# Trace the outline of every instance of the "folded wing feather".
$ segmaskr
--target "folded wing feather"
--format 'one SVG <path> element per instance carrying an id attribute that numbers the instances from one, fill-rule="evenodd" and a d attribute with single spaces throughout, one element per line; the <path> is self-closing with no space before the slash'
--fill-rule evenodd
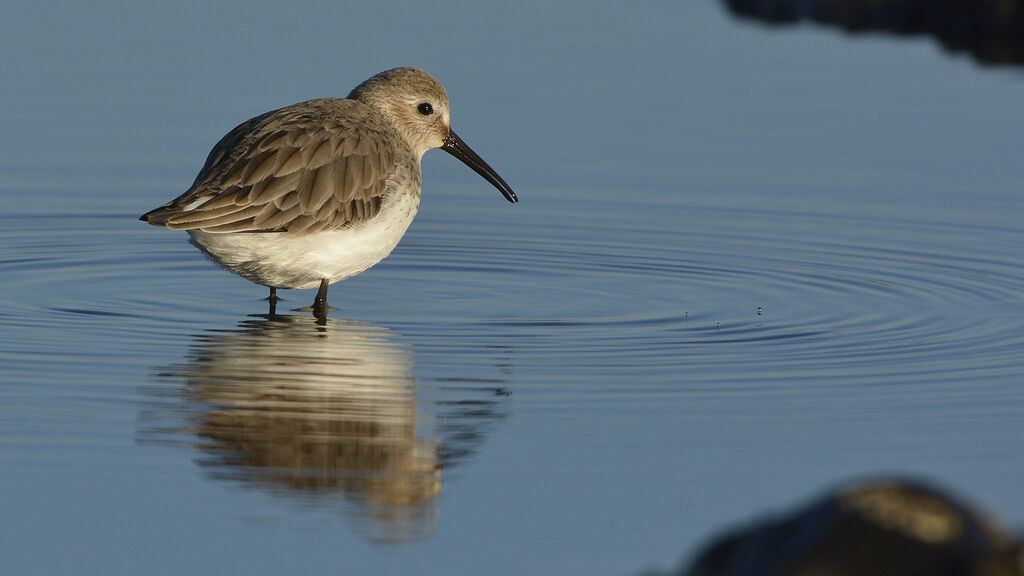
<path id="1" fill-rule="evenodd" d="M 379 212 L 388 179 L 395 170 L 395 158 L 386 143 L 387 134 L 366 127 L 357 120 L 366 110 L 351 110 L 365 105 L 349 100 L 328 99 L 299 104 L 257 117 L 235 128 L 215 146 L 192 187 L 178 198 L 142 217 L 153 224 L 175 229 L 215 232 L 281 232 L 303 233 L 348 227 L 372 218 Z"/>

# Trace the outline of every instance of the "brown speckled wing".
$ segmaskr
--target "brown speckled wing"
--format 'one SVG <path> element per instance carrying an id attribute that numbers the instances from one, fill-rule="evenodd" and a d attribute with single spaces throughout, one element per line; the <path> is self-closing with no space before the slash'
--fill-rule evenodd
<path id="1" fill-rule="evenodd" d="M 297 104 L 250 120 L 236 127 L 215 146 L 191 188 L 177 199 L 142 216 L 149 223 L 175 229 L 215 232 L 280 232 L 303 233 L 348 227 L 373 218 L 380 211 L 387 180 L 395 170 L 394 136 L 369 127 L 368 118 L 377 112 L 353 100 L 323 99 Z"/>

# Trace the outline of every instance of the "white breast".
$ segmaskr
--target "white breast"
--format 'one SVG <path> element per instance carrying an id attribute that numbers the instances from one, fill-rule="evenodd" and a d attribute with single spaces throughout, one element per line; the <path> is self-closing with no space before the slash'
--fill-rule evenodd
<path id="1" fill-rule="evenodd" d="M 417 213 L 420 194 L 407 192 L 396 194 L 385 202 L 380 212 L 372 220 L 351 228 L 300 235 L 286 233 L 212 233 L 194 230 L 189 232 L 193 243 L 222 267 L 257 284 L 284 289 L 307 289 L 319 286 L 322 279 L 327 278 L 332 283 L 362 272 L 388 256 L 405 233 Z"/>

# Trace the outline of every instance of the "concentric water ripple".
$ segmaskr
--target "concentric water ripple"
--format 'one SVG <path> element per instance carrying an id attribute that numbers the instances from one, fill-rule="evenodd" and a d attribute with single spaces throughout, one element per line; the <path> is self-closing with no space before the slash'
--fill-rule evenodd
<path id="1" fill-rule="evenodd" d="M 648 218 L 647 207 L 596 204 L 590 217 L 566 224 L 557 213 L 518 212 L 519 222 L 507 223 L 490 214 L 452 224 L 426 217 L 386 263 L 367 275 L 373 294 L 346 282 L 333 287 L 339 316 L 378 321 L 399 329 L 428 350 L 445 351 L 445 335 L 453 353 L 468 340 L 513 348 L 519 360 L 562 371 L 603 372 L 676 381 L 685 373 L 747 381 L 779 369 L 794 377 L 903 380 L 985 378 L 1019 368 L 1019 351 L 1024 340 L 1024 277 L 1018 253 L 1024 242 L 1021 231 L 916 221 L 871 220 L 809 214 L 658 208 L 660 218 Z M 4 225 L 3 288 L 26 295 L 0 317 L 9 328 L 34 326 L 43 319 L 65 327 L 111 324 L 130 336 L 135 322 L 145 317 L 176 326 L 177 338 L 187 341 L 190 324 L 215 320 L 245 293 L 239 309 L 257 314 L 263 308 L 250 287 L 222 273 L 169 234 L 149 230 L 121 215 L 82 221 L 36 217 L 8 219 Z M 497 296 L 503 304 L 488 317 L 466 316 L 466 301 Z M 7 353 L 14 356 L 38 348 L 51 335 L 27 330 Z M 388 304 L 408 302 L 411 289 L 419 311 Z M 56 238 L 46 232 L 54 226 L 69 232 Z"/>
<path id="2" fill-rule="evenodd" d="M 785 370 L 789 377 L 879 382 L 964 380 L 1019 371 L 1024 332 L 1024 276 L 1017 250 L 1023 243 L 1020 231 L 923 222 L 884 221 L 799 214 L 678 212 L 679 229 L 639 228 L 626 224 L 640 219 L 588 219 L 588 225 L 567 226 L 540 216 L 528 238 L 517 237 L 512 247 L 488 239 L 504 236 L 500 225 L 478 219 L 452 233 L 435 226 L 396 259 L 410 275 L 430 275 L 439 282 L 454 269 L 470 271 L 485 287 L 506 286 L 508 308 L 495 311 L 495 318 L 477 320 L 479 331 L 496 330 L 520 352 L 530 352 L 531 360 L 590 375 L 596 371 L 672 381 L 691 378 L 698 369 L 705 376 L 747 381 L 763 378 L 775 370 Z M 444 254 L 443 263 L 429 264 L 428 254 Z M 701 222 L 730 223 L 719 230 Z M 663 213 L 653 223 L 674 222 Z M 482 239 L 468 244 L 459 239 L 467 236 Z"/>

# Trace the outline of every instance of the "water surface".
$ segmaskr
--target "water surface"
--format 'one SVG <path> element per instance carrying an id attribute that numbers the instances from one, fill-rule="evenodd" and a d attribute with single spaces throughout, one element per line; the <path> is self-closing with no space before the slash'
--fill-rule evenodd
<path id="1" fill-rule="evenodd" d="M 0 96 L 9 110 L 0 144 L 0 336 L 0 494 L 2 572 L 290 571 L 633 574 L 677 565 L 723 528 L 854 478 L 881 473 L 921 477 L 964 493 L 1012 525 L 1022 525 L 1020 438 L 1024 421 L 1024 204 L 1019 69 L 980 67 L 925 40 L 847 36 L 807 26 L 779 31 L 735 20 L 713 2 L 633 8 L 515 8 L 384 6 L 349 9 L 311 4 L 290 13 L 305 26 L 301 48 L 291 35 L 253 34 L 280 26 L 276 7 L 210 8 L 203 19 L 156 8 L 107 6 L 85 13 L 23 8 L 4 24 L 4 45 L 20 48 Z M 374 269 L 331 288 L 334 311 L 326 327 L 301 311 L 313 292 L 282 291 L 281 318 L 266 318 L 265 290 L 216 269 L 178 233 L 147 227 L 136 217 L 185 189 L 214 141 L 242 119 L 301 99 L 342 94 L 374 72 L 404 63 L 421 66 L 445 81 L 453 101 L 454 127 L 517 190 L 522 202 L 512 207 L 469 170 L 436 151 L 425 156 L 422 212 L 394 254 Z M 387 29 L 402 38 L 369 55 L 352 47 L 374 41 L 391 10 L 421 15 Z"/>

